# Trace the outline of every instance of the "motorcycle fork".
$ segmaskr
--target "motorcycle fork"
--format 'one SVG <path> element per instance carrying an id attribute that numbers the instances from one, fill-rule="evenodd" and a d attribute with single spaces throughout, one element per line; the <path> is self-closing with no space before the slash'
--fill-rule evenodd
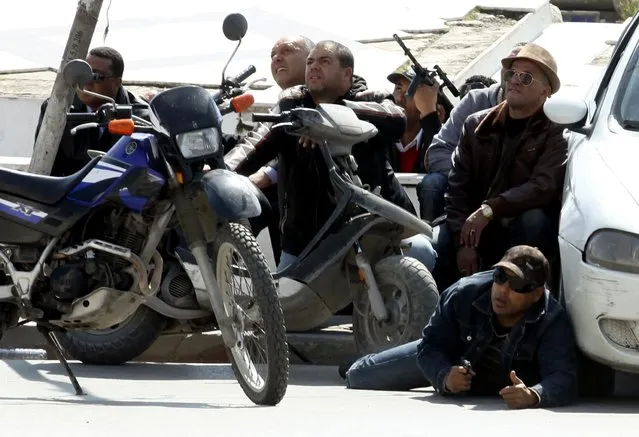
<path id="1" fill-rule="evenodd" d="M 373 270 L 360 245 L 359 242 L 355 242 L 354 247 L 356 255 L 355 258 L 358 269 L 359 278 L 366 288 L 371 307 L 371 311 L 376 319 L 381 322 L 388 321 L 388 312 L 383 300 L 383 298 L 376 282 Z"/>
<path id="2" fill-rule="evenodd" d="M 185 190 L 184 186 L 174 188 L 172 197 L 176 213 L 189 249 L 196 261 L 208 293 L 210 302 L 225 344 L 229 349 L 236 344 L 236 338 L 231 319 L 227 314 L 217 279 L 207 249 L 207 239 L 201 224 L 199 212 L 194 203 L 194 197 Z M 208 233 L 214 233 L 213 229 L 208 229 Z"/>

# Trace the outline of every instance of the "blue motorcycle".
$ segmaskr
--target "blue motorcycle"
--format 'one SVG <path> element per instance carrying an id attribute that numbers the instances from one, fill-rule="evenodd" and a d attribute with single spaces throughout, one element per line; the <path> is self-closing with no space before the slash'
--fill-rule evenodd
<path id="1" fill-rule="evenodd" d="M 242 222 L 261 213 L 259 190 L 246 178 L 224 169 L 219 94 L 214 96 L 199 86 L 181 86 L 160 93 L 149 102 L 150 122 L 134 117 L 131 105 L 119 105 L 104 95 L 105 103 L 94 113 L 67 115 L 77 125 L 72 131 L 100 127 L 122 136 L 108 152 L 92 152 L 92 160 L 76 174 L 60 178 L 0 169 L 0 327 L 3 331 L 33 320 L 55 349 L 78 395 L 84 393 L 63 355 L 62 348 L 72 356 L 81 355 L 101 333 L 117 332 L 118 326 L 127 326 L 137 337 L 119 336 L 120 342 L 94 342 L 99 356 L 124 350 L 124 362 L 142 352 L 157 338 L 169 318 L 189 323 L 201 331 L 220 330 L 234 373 L 246 395 L 256 404 L 274 405 L 279 403 L 287 390 L 289 362 L 284 319 L 273 279 L 259 244 Z M 63 69 L 64 80 L 80 89 L 93 78 L 91 67 L 83 60 L 71 60 Z M 233 13 L 225 18 L 223 28 L 226 38 L 238 42 L 231 60 L 248 29 L 244 16 Z M 255 71 L 254 67 L 230 81 L 223 78 L 223 84 L 239 83 Z M 227 111 L 235 110 L 243 96 L 230 101 Z M 242 282 L 247 286 L 239 294 L 233 289 Z M 206 162 L 212 169 L 205 173 L 201 171 Z"/>

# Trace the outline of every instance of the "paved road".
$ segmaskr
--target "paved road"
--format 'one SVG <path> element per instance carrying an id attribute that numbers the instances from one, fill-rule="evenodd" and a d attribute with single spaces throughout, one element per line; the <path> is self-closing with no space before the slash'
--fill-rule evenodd
<path id="1" fill-rule="evenodd" d="M 191 435 L 214 436 L 229 435 L 284 436 L 425 436 L 482 435 L 501 436 L 585 436 L 632 432 L 639 423 L 638 402 L 621 398 L 604 404 L 585 403 L 574 407 L 554 410 L 507 411 L 499 400 L 469 400 L 463 404 L 444 401 L 429 389 L 403 393 L 346 390 L 334 367 L 294 366 L 287 396 L 278 407 L 256 407 L 246 399 L 227 365 L 189 365 L 131 364 L 117 368 L 95 368 L 72 365 L 89 396 L 75 397 L 61 366 L 57 362 L 15 360 L 0 363 L 0 378 L 4 381 L 0 393 L 0 415 L 2 422 L 3 435 L 12 436 L 47 434 L 71 436 L 97 436 Z"/>

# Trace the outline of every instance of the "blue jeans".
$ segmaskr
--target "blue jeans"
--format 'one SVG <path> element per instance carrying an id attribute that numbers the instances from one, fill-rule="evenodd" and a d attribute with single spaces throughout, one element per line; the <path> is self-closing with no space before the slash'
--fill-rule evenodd
<path id="1" fill-rule="evenodd" d="M 432 245 L 427 237 L 421 234 L 419 234 L 404 240 L 404 242 L 412 243 L 410 248 L 405 254 L 412 257 L 423 263 L 430 272 L 432 272 L 436 264 L 437 258 L 437 254 Z M 294 262 L 298 257 L 282 251 L 279 264 L 276 270 L 280 271 Z"/>
<path id="2" fill-rule="evenodd" d="M 418 366 L 417 361 L 418 351 L 417 347 L 421 340 L 415 341 L 389 349 L 379 353 L 363 356 L 353 363 L 346 373 L 346 380 L 347 388 L 354 389 L 400 391 L 432 386 L 430 382 L 424 375 Z"/>
<path id="3" fill-rule="evenodd" d="M 404 242 L 411 243 L 410 249 L 405 254 L 416 259 L 424 264 L 431 273 L 435 267 L 437 259 L 437 254 L 430 241 L 424 234 L 418 234 L 402 241 Z"/>
<path id="4" fill-rule="evenodd" d="M 420 217 L 424 220 L 431 222 L 444 213 L 445 206 L 444 195 L 448 185 L 448 175 L 444 173 L 429 173 L 424 175 L 421 181 L 416 187 L 416 193 L 419 201 L 420 209 Z"/>
<path id="5" fill-rule="evenodd" d="M 518 245 L 528 245 L 539 248 L 549 259 L 553 258 L 557 252 L 557 219 L 541 209 L 532 209 L 524 212 L 505 225 L 498 220 L 491 222 L 482 233 L 480 244 L 477 250 L 480 260 L 479 271 L 490 269 L 493 264 L 499 261 L 505 252 L 511 247 Z M 457 253 L 452 233 L 446 221 L 433 229 L 433 244 L 438 257 L 436 268 L 432 272 L 439 289 L 443 290 L 455 282 L 462 276 L 458 269 L 456 257 Z"/>
<path id="6" fill-rule="evenodd" d="M 277 270 L 280 271 L 292 264 L 297 258 L 297 256 L 292 255 L 286 252 L 281 252 L 280 261 L 277 266 Z"/>

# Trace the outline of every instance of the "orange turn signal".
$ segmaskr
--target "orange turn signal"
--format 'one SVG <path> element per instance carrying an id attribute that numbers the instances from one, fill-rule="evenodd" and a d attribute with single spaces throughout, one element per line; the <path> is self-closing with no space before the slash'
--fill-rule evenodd
<path id="1" fill-rule="evenodd" d="M 126 136 L 134 134 L 135 126 L 133 119 L 119 119 L 117 120 L 113 120 L 108 123 L 108 129 L 109 133 L 117 135 L 124 135 Z"/>
<path id="2" fill-rule="evenodd" d="M 179 172 L 175 172 L 176 179 L 179 185 L 180 183 L 180 185 L 184 184 L 184 177 L 183 173 Z"/>
<path id="3" fill-rule="evenodd" d="M 246 93 L 231 99 L 230 103 L 232 107 L 234 112 L 240 113 L 245 111 L 253 105 L 255 100 L 253 95 Z"/>

